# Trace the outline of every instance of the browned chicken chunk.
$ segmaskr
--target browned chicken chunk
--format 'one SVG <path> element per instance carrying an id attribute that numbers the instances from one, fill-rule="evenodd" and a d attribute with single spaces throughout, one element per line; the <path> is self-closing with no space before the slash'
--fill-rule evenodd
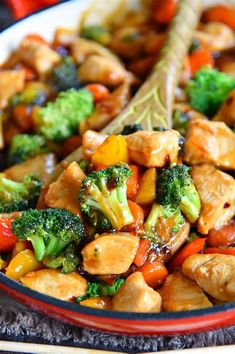
<path id="1" fill-rule="evenodd" d="M 154 132 L 146 131 L 139 131 L 135 133 L 131 134 L 126 137 L 129 152 L 131 160 L 132 160 L 144 166 L 149 167 L 162 167 L 171 163 L 176 163 L 178 159 L 178 153 L 179 147 L 178 143 L 179 139 L 179 132 L 172 130 L 168 130 L 166 131 L 158 131 Z"/>
<path id="2" fill-rule="evenodd" d="M 196 164 L 205 163 L 213 164 L 226 169 L 235 169 L 235 135 L 231 129 L 227 127 L 226 123 L 220 122 L 214 122 L 202 119 L 194 119 L 190 121 L 188 129 L 186 136 L 185 149 L 185 154 L 184 158 L 186 162 L 192 165 Z"/>
<path id="3" fill-rule="evenodd" d="M 83 260 L 83 264 L 84 270 L 92 274 L 120 274 L 124 273 L 128 270 L 134 259 L 138 248 L 139 242 L 139 238 L 128 233 L 121 233 L 108 234 L 104 234 L 96 238 L 91 242 L 84 247 L 82 251 Z"/>
<path id="4" fill-rule="evenodd" d="M 36 70 L 38 74 L 45 74 L 51 70 L 54 66 L 60 62 L 61 58 L 59 54 L 57 54 L 57 52 L 53 50 L 47 45 L 34 40 L 29 39 L 25 39 L 21 42 L 20 49 L 20 53 L 24 62 L 32 67 Z"/>
<path id="5" fill-rule="evenodd" d="M 21 278 L 20 281 L 26 286 L 32 289 L 47 295 L 66 301 L 70 301 L 79 296 L 83 296 L 86 294 L 87 286 L 87 282 L 82 276 L 77 273 L 63 274 L 59 270 L 51 269 L 42 269 L 42 270 L 31 272 Z"/>
<path id="6" fill-rule="evenodd" d="M 119 62 L 119 59 L 109 50 L 103 46 L 94 41 L 82 38 L 78 38 L 72 43 L 71 48 L 72 56 L 79 65 L 83 63 L 85 59 L 86 59 L 91 55 L 97 55 L 111 59 L 116 61 Z"/>
<path id="7" fill-rule="evenodd" d="M 8 104 L 8 100 L 15 94 L 21 91 L 24 87 L 25 75 L 23 71 L 9 70 L 3 70 L 5 71 L 0 71 L 0 109 L 4 109 L 7 105 Z"/>
<path id="8" fill-rule="evenodd" d="M 43 182 L 44 181 L 45 181 L 49 174 L 53 172 L 57 163 L 57 161 L 56 157 L 54 153 L 50 153 L 48 154 L 42 154 L 27 160 L 19 164 L 13 166 L 9 168 L 4 171 L 7 177 L 15 181 L 22 181 L 25 175 L 32 173 L 33 174 L 37 174 Z"/>
<path id="9" fill-rule="evenodd" d="M 198 231 L 203 234 L 207 234 L 211 228 L 217 228 L 226 224 L 235 214 L 235 181 L 233 177 L 217 169 L 210 165 L 194 166 L 191 172 L 194 184 L 200 196 L 202 206 L 200 216 L 198 220 Z"/>
<path id="10" fill-rule="evenodd" d="M 113 87 L 121 84 L 125 81 L 131 78 L 131 74 L 127 72 L 121 64 L 115 60 L 105 57 L 97 55 L 91 55 L 83 62 L 79 68 L 79 77 L 82 82 L 96 82 L 105 85 Z"/>
<path id="11" fill-rule="evenodd" d="M 77 198 L 80 188 L 82 180 L 86 177 L 82 170 L 76 162 L 72 162 L 56 181 L 50 184 L 47 194 L 45 196 L 45 200 L 47 205 L 52 208 L 59 208 L 66 209 L 70 211 L 75 214 L 80 215 L 80 211 L 79 204 Z"/>
<path id="12" fill-rule="evenodd" d="M 227 124 L 231 126 L 235 125 L 235 89 L 233 90 L 232 90 L 229 96 L 225 102 L 223 103 L 214 120 L 218 121 L 222 121 Z"/>
<path id="13" fill-rule="evenodd" d="M 135 272 L 128 277 L 125 282 L 114 296 L 112 303 L 112 309 L 116 311 L 137 312 L 160 312 L 161 308 L 161 297 L 158 292 L 154 291 L 151 287 L 148 286 L 144 280 L 143 276 L 141 272 Z"/>
<path id="14" fill-rule="evenodd" d="M 212 305 L 208 298 L 203 292 L 196 282 L 187 277 L 180 272 L 176 272 L 168 276 L 162 288 L 158 290 L 162 298 L 162 307 L 164 311 L 183 311 L 204 308 L 211 307 Z"/>
<path id="15" fill-rule="evenodd" d="M 182 269 L 184 274 L 197 282 L 198 285 L 207 293 L 216 299 L 223 301 L 235 301 L 235 258 L 234 256 L 218 254 L 197 254 L 189 257 L 183 264 Z"/>

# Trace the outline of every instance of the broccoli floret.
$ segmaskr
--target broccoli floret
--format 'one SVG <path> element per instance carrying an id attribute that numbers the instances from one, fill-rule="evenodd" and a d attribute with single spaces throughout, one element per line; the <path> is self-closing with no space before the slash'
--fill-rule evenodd
<path id="1" fill-rule="evenodd" d="M 186 91 L 189 97 L 191 106 L 195 109 L 204 114 L 210 117 L 217 113 L 218 110 L 221 105 L 227 98 L 231 90 L 235 88 L 235 79 L 230 76 L 215 69 L 211 69 L 210 67 L 204 67 L 195 73 L 195 78 L 189 81 L 187 86 Z"/>
<path id="2" fill-rule="evenodd" d="M 108 285 L 107 283 L 101 282 L 92 282 L 88 283 L 88 286 L 86 295 L 82 297 L 77 298 L 77 302 L 79 302 L 83 300 L 91 297 L 102 296 L 113 296 L 123 284 L 125 280 L 123 279 L 125 278 L 117 278 L 112 285 Z"/>
<path id="3" fill-rule="evenodd" d="M 81 37 L 95 41 L 103 45 L 106 45 L 110 43 L 111 39 L 111 35 L 108 29 L 105 28 L 99 25 L 90 25 L 83 28 L 80 34 Z"/>
<path id="4" fill-rule="evenodd" d="M 75 271 L 79 263 L 79 257 L 77 256 L 78 252 L 76 243 L 70 243 L 65 249 L 63 253 L 59 256 L 53 259 L 47 259 L 45 263 L 48 268 L 52 268 L 54 269 L 62 267 L 61 272 L 66 274 Z"/>
<path id="5" fill-rule="evenodd" d="M 9 102 L 11 106 L 14 106 L 19 104 L 32 105 L 36 105 L 40 106 L 41 105 L 45 102 L 47 97 L 49 93 L 48 87 L 43 83 L 41 82 L 30 82 L 23 91 L 19 93 L 14 95 L 10 100 Z"/>
<path id="6" fill-rule="evenodd" d="M 128 135 L 134 133 L 138 131 L 142 131 L 143 129 L 141 125 L 142 124 L 133 124 L 129 125 L 125 125 L 121 133 L 119 134 L 124 135 Z"/>
<path id="7" fill-rule="evenodd" d="M 94 226 L 96 229 L 109 230 L 114 229 L 119 230 L 124 226 L 133 223 L 133 217 L 130 211 L 127 201 L 127 189 L 126 182 L 128 177 L 131 176 L 132 172 L 127 164 L 118 164 L 120 165 L 115 165 L 103 170 L 93 172 L 83 180 L 80 191 L 79 198 L 82 213 L 86 217 L 90 224 Z"/>
<path id="8" fill-rule="evenodd" d="M 176 165 L 165 170 L 160 174 L 157 180 L 157 203 L 164 205 L 170 205 L 181 210 L 183 214 L 185 214 L 189 221 L 193 223 L 198 219 L 200 213 L 201 205 L 199 195 L 195 188 L 191 177 L 189 173 L 190 168 L 182 164 L 183 165 Z"/>
<path id="9" fill-rule="evenodd" d="M 0 175 L 0 213 L 9 213 L 15 211 L 20 211 L 35 207 L 36 203 L 38 199 L 41 186 L 41 183 L 37 176 L 33 175 L 26 175 L 22 182 L 16 182 L 9 179 L 2 173 Z"/>
<path id="10" fill-rule="evenodd" d="M 64 92 L 60 92 L 55 102 L 49 102 L 46 106 L 41 108 L 38 114 L 37 120 L 38 132 L 43 135 L 44 135 L 46 139 L 57 141 L 62 141 L 68 138 L 74 134 L 78 131 L 80 122 L 87 118 L 93 111 L 94 107 L 92 94 L 88 90 L 84 89 L 74 90 L 76 89 L 70 89 Z"/>
<path id="11" fill-rule="evenodd" d="M 11 142 L 8 152 L 8 166 L 20 163 L 27 160 L 28 159 L 40 154 L 43 154 L 49 151 L 46 145 L 46 141 L 44 137 L 39 135 L 19 134 L 14 136 Z"/>
<path id="12" fill-rule="evenodd" d="M 77 68 L 74 61 L 72 57 L 68 56 L 64 58 L 63 58 L 60 64 L 53 69 L 50 76 L 49 80 L 50 82 L 57 91 L 64 91 L 73 88 L 77 89 L 81 87 L 81 83 L 78 78 Z"/>
<path id="13" fill-rule="evenodd" d="M 184 222 L 184 218 L 178 208 L 173 208 L 172 206 L 166 205 L 161 205 L 154 203 L 152 206 L 151 210 L 145 222 L 144 226 L 146 237 L 148 238 L 155 243 L 160 243 L 161 241 L 161 235 L 158 235 L 157 228 L 161 223 L 165 224 L 167 219 L 171 219 L 170 225 L 171 223 L 171 227 L 170 234 L 172 235 L 178 232 L 180 228 L 183 224 Z"/>
<path id="14" fill-rule="evenodd" d="M 79 217 L 64 209 L 49 209 L 51 208 L 42 210 L 32 209 L 23 212 L 21 216 L 15 219 L 12 224 L 13 233 L 17 236 L 19 240 L 30 240 L 34 249 L 36 260 L 41 261 L 45 258 L 52 257 L 56 257 L 60 256 L 67 246 L 72 243 L 78 245 L 80 241 L 85 235 L 84 227 Z"/>
<path id="15" fill-rule="evenodd" d="M 185 136 L 187 129 L 189 121 L 190 120 L 186 113 L 185 113 L 179 109 L 175 109 L 173 113 L 173 128 L 178 131 L 183 136 Z"/>

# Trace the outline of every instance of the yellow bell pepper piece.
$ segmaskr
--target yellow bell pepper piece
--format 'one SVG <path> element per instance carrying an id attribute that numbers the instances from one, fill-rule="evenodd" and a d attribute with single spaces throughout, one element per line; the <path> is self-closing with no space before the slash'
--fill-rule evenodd
<path id="1" fill-rule="evenodd" d="M 0 258 L 0 270 L 4 270 L 6 268 L 7 264 L 7 262 Z"/>
<path id="2" fill-rule="evenodd" d="M 150 169 L 146 170 L 141 180 L 140 185 L 136 199 L 136 202 L 143 205 L 148 204 L 152 204 L 156 198 L 156 186 L 157 172 L 155 168 L 148 168 Z"/>
<path id="3" fill-rule="evenodd" d="M 111 310 L 112 304 L 111 297 L 107 296 L 99 296 L 95 297 L 92 297 L 88 299 L 80 301 L 80 305 L 89 307 L 98 309 L 102 309 Z"/>
<path id="4" fill-rule="evenodd" d="M 11 259 L 12 259 L 19 253 L 24 250 L 28 249 L 29 243 L 28 241 L 17 241 L 15 245 L 11 255 Z"/>
<path id="5" fill-rule="evenodd" d="M 129 160 L 127 144 L 125 137 L 120 135 L 110 135 L 96 150 L 92 156 L 92 164 L 95 166 L 105 165 L 110 166 L 121 162 L 128 163 Z"/>
<path id="6" fill-rule="evenodd" d="M 18 280 L 23 276 L 32 271 L 35 271 L 43 268 L 43 267 L 42 263 L 38 262 L 35 257 L 34 252 L 28 249 L 25 249 L 16 255 L 10 262 L 6 270 L 6 275 L 15 280 Z"/>

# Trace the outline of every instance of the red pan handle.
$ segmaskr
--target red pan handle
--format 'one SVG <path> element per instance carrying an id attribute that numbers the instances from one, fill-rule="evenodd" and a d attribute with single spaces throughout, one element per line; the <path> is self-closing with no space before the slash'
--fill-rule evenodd
<path id="1" fill-rule="evenodd" d="M 40 9 L 44 7 L 49 6 L 55 4 L 59 2 L 59 0 L 38 0 L 34 1 L 30 0 L 7 0 L 7 3 L 11 10 L 13 16 L 16 20 L 24 17 L 31 13 Z"/>

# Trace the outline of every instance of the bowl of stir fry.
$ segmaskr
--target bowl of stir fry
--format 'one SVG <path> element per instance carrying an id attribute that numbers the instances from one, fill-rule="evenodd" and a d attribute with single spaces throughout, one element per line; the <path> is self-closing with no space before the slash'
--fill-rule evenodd
<path id="1" fill-rule="evenodd" d="M 20 301 L 47 314 L 77 325 L 123 333 L 156 334 L 184 333 L 235 324 L 235 132 L 235 6 L 218 3 L 202 11 L 190 38 L 190 45 L 179 66 L 177 84 L 170 80 L 172 87 L 167 89 L 171 98 L 170 121 L 156 120 L 156 125 L 148 129 L 147 106 L 150 94 L 142 98 L 143 115 L 132 109 L 135 119 L 128 120 L 128 107 L 137 108 L 129 103 L 144 83 L 148 82 L 158 60 L 164 60 L 161 50 L 165 46 L 179 0 L 134 2 L 125 3 L 116 0 L 110 9 L 103 9 L 103 1 L 69 1 L 28 17 L 0 34 L 0 125 L 0 287 Z M 167 101 L 157 101 L 158 107 L 169 106 Z M 187 0 L 182 0 L 182 6 L 189 6 Z"/>

